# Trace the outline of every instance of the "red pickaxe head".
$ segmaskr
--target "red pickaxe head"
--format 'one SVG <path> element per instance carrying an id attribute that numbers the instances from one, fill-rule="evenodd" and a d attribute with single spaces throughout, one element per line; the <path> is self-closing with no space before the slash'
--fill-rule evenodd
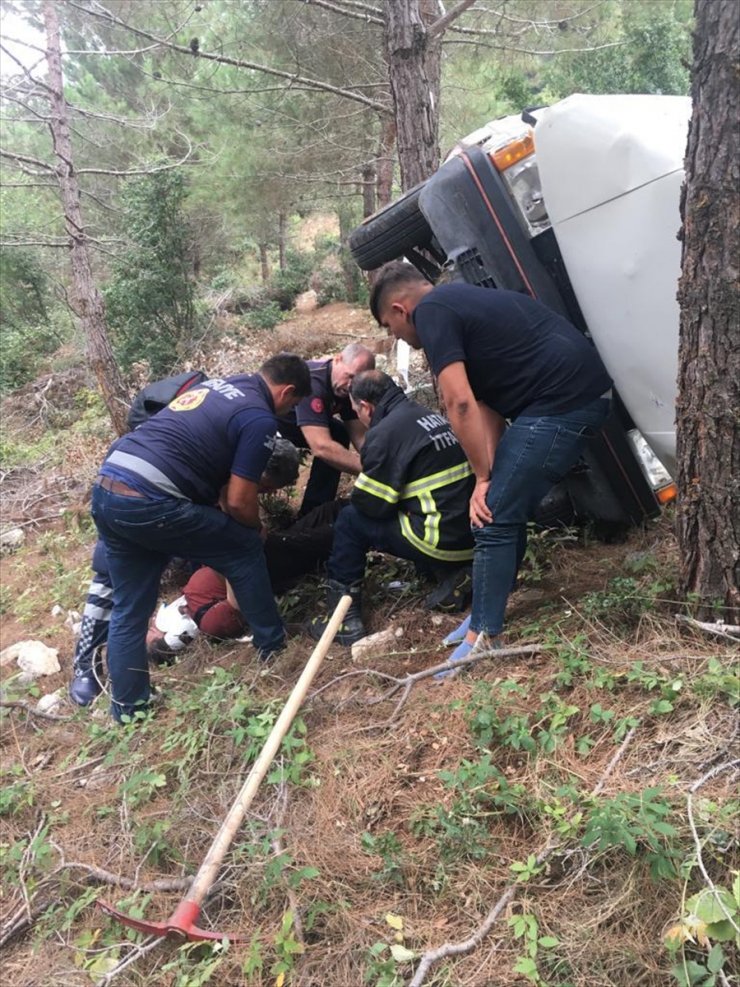
<path id="1" fill-rule="evenodd" d="M 205 930 L 195 924 L 200 917 L 201 909 L 196 902 L 184 899 L 166 922 L 158 922 L 135 918 L 120 911 L 104 901 L 97 902 L 103 911 L 124 925 L 146 934 L 171 939 L 196 941 L 224 941 L 239 942 L 246 941 L 248 937 Z"/>

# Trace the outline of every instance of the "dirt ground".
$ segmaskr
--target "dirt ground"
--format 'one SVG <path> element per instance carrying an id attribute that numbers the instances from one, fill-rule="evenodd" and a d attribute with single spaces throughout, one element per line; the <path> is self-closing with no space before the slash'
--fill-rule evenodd
<path id="1" fill-rule="evenodd" d="M 273 666 L 257 666 L 249 643 L 197 641 L 175 666 L 152 670 L 165 701 L 149 724 L 123 730 L 110 726 L 104 695 L 87 711 L 62 702 L 49 717 L 33 712 L 39 694 L 67 688 L 74 646 L 66 611 L 82 608 L 94 535 L 86 514 L 86 493 L 109 437 L 101 420 L 82 434 L 70 431 L 63 453 L 6 473 L 4 527 L 20 523 L 28 537 L 23 549 L 2 559 L 2 646 L 33 637 L 59 649 L 61 671 L 30 689 L 7 682 L 16 669 L 4 668 L 0 764 L 6 793 L 0 814 L 1 946 L 4 982 L 19 987 L 143 986 L 398 987 L 409 983 L 425 950 L 479 934 L 473 948 L 435 964 L 425 982 L 433 987 L 515 987 L 529 983 L 566 987 L 665 987 L 674 982 L 662 934 L 681 914 L 682 902 L 702 886 L 686 814 L 687 791 L 705 775 L 695 806 L 706 863 L 716 883 L 727 886 L 740 862 L 732 823 L 733 774 L 725 768 L 737 737 L 737 718 L 716 661 L 729 671 L 737 657 L 726 644 L 677 631 L 671 600 L 676 558 L 669 517 L 633 533 L 621 544 L 603 545 L 584 532 L 535 537 L 520 587 L 510 600 L 505 647 L 532 647 L 533 653 L 483 658 L 475 671 L 438 686 L 423 678 L 403 693 L 407 677 L 446 659 L 441 641 L 461 615 L 426 611 L 423 587 L 408 566 L 374 555 L 366 579 L 365 612 L 370 633 L 393 627 L 396 644 L 361 662 L 333 644 L 300 716 L 301 725 L 262 788 L 204 910 L 203 924 L 245 937 L 227 950 L 152 942 L 122 929 L 95 906 L 100 898 L 160 920 L 173 910 L 180 895 L 160 883 L 193 875 L 274 718 L 314 646 L 299 629 Z M 336 304 L 284 322 L 270 333 L 232 332 L 216 351 L 192 356 L 214 374 L 256 368 L 266 354 L 286 348 L 310 357 L 332 352 L 354 339 L 383 343 L 383 335 L 364 311 Z M 633 819 L 637 843 L 586 845 L 577 817 L 602 804 L 591 793 L 602 784 L 603 800 L 665 798 L 681 875 L 670 879 L 650 875 L 664 838 L 649 828 L 644 810 Z M 280 600 L 286 619 L 296 626 L 323 610 L 319 577 L 310 577 Z M 44 434 L 43 422 L 23 423 L 24 410 L 5 405 L 13 427 L 29 441 Z M 553 707 L 569 719 L 558 737 L 543 710 Z M 521 915 L 536 922 L 534 939 L 516 933 Z M 481 925 L 497 901 L 501 909 L 484 935 Z M 536 974 L 519 972 L 534 948 Z M 724 942 L 728 976 L 738 953 Z M 394 580 L 410 584 L 400 594 L 387 586 Z M 532 871 L 521 883 L 512 864 Z"/>

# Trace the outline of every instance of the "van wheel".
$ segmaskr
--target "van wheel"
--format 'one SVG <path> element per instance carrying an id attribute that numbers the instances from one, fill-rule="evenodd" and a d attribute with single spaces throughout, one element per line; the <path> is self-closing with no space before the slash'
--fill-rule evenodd
<path id="1" fill-rule="evenodd" d="M 419 206 L 419 196 L 424 182 L 411 190 L 370 217 L 351 233 L 348 243 L 353 258 L 362 270 L 374 270 L 388 261 L 399 258 L 412 247 L 426 248 L 432 241 L 433 233 Z"/>

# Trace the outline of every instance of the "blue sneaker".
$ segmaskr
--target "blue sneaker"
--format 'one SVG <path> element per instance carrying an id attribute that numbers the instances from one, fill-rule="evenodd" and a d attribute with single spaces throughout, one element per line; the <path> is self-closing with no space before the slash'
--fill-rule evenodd
<path id="1" fill-rule="evenodd" d="M 447 635 L 443 640 L 442 645 L 449 647 L 462 643 L 465 639 L 470 627 L 471 616 L 469 614 L 458 627 Z"/>
<path id="2" fill-rule="evenodd" d="M 452 653 L 448 659 L 450 663 L 458 662 L 466 658 L 475 651 L 485 651 L 498 648 L 498 644 L 484 633 L 480 633 L 473 643 L 463 640 Z M 433 680 L 438 683 L 457 676 L 464 669 L 449 669 L 437 673 L 433 676 Z"/>

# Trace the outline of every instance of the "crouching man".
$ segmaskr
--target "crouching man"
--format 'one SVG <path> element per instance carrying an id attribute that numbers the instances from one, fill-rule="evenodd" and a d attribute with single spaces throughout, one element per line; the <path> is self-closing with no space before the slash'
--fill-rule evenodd
<path id="1" fill-rule="evenodd" d="M 354 486 L 350 504 L 336 520 L 333 548 L 327 566 L 329 576 L 327 603 L 331 612 L 343 594 L 350 593 L 353 602 L 335 640 L 348 646 L 366 635 L 360 612 L 360 593 L 368 549 L 374 549 L 415 562 L 419 568 L 443 577 L 453 569 L 469 562 L 474 552 L 467 507 L 474 485 L 473 475 L 465 455 L 446 418 L 413 401 L 384 372 L 371 370 L 356 375 L 350 388 L 350 398 L 358 419 L 369 428 L 361 452 L 362 470 Z M 327 621 L 315 620 L 310 627 L 312 636 L 318 639 Z"/>
<path id="2" fill-rule="evenodd" d="M 113 590 L 113 605 L 108 638 L 108 666 L 112 697 L 111 713 L 119 721 L 149 707 L 150 689 L 146 644 L 148 622 L 157 600 L 160 576 L 169 558 L 179 554 L 214 568 L 231 582 L 241 612 L 249 622 L 258 656 L 263 660 L 283 648 L 285 631 L 271 590 L 264 557 L 258 499 L 260 479 L 274 445 L 278 415 L 287 413 L 310 392 L 309 368 L 298 356 L 282 353 L 267 360 L 256 374 L 209 380 L 179 396 L 163 410 L 114 444 L 106 457 L 93 490 L 91 512 L 105 549 Z M 224 485 L 223 512 L 215 506 Z"/>

